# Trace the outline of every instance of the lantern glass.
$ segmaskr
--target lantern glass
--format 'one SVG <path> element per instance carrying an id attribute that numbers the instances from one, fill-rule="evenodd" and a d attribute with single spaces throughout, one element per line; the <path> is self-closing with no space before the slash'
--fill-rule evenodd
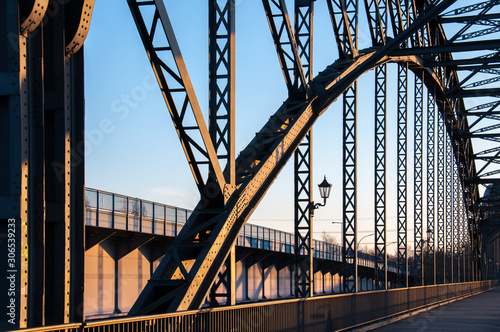
<path id="1" fill-rule="evenodd" d="M 326 175 L 324 179 L 318 186 L 320 191 L 320 196 L 325 200 L 329 197 L 332 185 L 326 181 Z"/>

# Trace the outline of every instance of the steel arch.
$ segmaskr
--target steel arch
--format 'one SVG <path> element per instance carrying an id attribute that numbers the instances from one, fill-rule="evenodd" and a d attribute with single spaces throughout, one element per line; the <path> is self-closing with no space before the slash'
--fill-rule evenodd
<path id="1" fill-rule="evenodd" d="M 364 73 L 386 63 L 394 62 L 407 66 L 419 76 L 431 91 L 436 91 L 435 97 L 439 105 L 438 111 L 445 114 L 448 120 L 446 124 L 449 133 L 458 122 L 451 109 L 442 106 L 450 104 L 442 78 L 435 72 L 428 71 L 423 58 L 413 55 L 392 55 L 404 41 L 413 36 L 421 27 L 429 22 L 454 2 L 446 1 L 427 8 L 425 14 L 414 18 L 409 27 L 383 46 L 360 51 L 358 55 L 350 59 L 342 59 L 335 62 L 313 79 L 308 93 L 310 97 L 302 100 L 291 98 L 285 101 L 280 109 L 274 114 L 251 142 L 240 154 L 236 161 L 236 188 L 222 210 L 216 207 L 208 208 L 202 201 L 165 257 L 129 314 L 136 315 L 160 312 L 192 309 L 200 307 L 205 298 L 213 279 L 224 262 L 239 231 L 246 221 L 276 177 L 316 121 L 337 98 L 341 95 Z M 469 144 L 466 139 L 457 141 L 462 153 Z M 471 173 L 466 176 L 474 176 L 474 167 Z M 469 193 L 478 193 L 475 189 Z"/>

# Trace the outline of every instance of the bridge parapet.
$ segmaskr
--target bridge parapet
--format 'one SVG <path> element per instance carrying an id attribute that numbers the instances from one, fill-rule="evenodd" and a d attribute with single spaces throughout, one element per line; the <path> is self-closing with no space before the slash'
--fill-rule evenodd
<path id="1" fill-rule="evenodd" d="M 85 188 L 85 221 L 85 225 L 173 237 L 177 236 L 191 214 L 192 210 L 177 207 L 169 205 L 90 188 Z M 236 240 L 236 246 L 274 251 L 289 254 L 294 254 L 294 235 L 291 233 L 253 224 L 245 224 Z M 314 253 L 313 258 L 340 262 L 342 258 L 342 247 L 325 241 L 313 240 Z M 358 251 L 358 265 L 369 268 L 375 268 L 375 256 Z M 395 261 L 388 261 L 388 272 L 397 272 L 397 265 Z"/>

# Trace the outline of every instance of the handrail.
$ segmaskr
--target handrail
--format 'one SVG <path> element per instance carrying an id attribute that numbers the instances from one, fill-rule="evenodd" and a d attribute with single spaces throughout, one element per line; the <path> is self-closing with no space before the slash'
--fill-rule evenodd
<path id="1" fill-rule="evenodd" d="M 177 236 L 191 214 L 192 210 L 177 207 L 165 204 L 91 188 L 85 188 L 85 197 L 86 225 L 141 232 L 166 236 Z M 235 242 L 237 246 L 268 250 L 285 253 L 294 254 L 294 234 L 261 226 L 246 223 Z M 325 241 L 313 240 L 313 254 L 314 258 L 338 261 L 342 261 L 342 247 Z M 358 265 L 373 268 L 375 264 L 375 256 L 358 251 Z M 388 271 L 395 272 L 397 267 L 396 262 L 388 260 Z M 412 267 L 409 267 L 410 275 L 412 274 Z"/>

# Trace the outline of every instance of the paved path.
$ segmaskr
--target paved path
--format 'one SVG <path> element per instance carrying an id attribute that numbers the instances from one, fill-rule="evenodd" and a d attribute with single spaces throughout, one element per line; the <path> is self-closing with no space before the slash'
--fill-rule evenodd
<path id="1" fill-rule="evenodd" d="M 500 286 L 490 291 L 448 304 L 419 314 L 379 328 L 372 331 L 467 331 L 477 332 L 488 331 L 500 331 Z"/>

